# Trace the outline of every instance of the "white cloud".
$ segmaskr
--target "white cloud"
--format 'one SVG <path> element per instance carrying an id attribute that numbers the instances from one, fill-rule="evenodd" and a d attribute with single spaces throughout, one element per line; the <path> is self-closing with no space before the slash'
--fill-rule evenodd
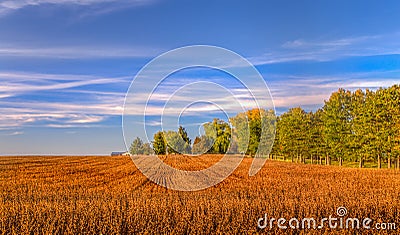
<path id="1" fill-rule="evenodd" d="M 269 84 L 276 108 L 282 108 L 293 107 L 305 105 L 312 105 L 315 107 L 323 107 L 324 101 L 328 99 L 332 92 L 336 91 L 340 88 L 351 90 L 362 89 L 369 89 L 373 90 L 382 87 L 389 87 L 395 84 L 400 84 L 400 78 L 390 77 L 394 74 L 398 73 L 398 71 L 380 71 L 382 72 L 364 73 L 348 73 L 329 76 L 324 76 L 312 75 L 308 76 L 278 75 L 272 75 L 275 79 L 269 83 Z"/>
<path id="2" fill-rule="evenodd" d="M 4 45 L 5 43 L 0 47 L 0 56 L 5 57 L 51 58 L 67 59 L 71 59 L 112 58 L 137 58 L 135 57 L 144 58 L 153 57 L 161 53 L 163 51 L 161 49 L 153 48 L 136 48 L 128 47 L 102 46 L 100 45 L 96 47 L 90 46 L 78 45 L 80 46 L 72 46 L 42 47 L 37 47 L 18 45 Z"/>
<path id="3" fill-rule="evenodd" d="M 0 14 L 6 14 L 26 7 L 33 6 L 49 5 L 58 6 L 78 6 L 91 7 L 95 9 L 99 13 L 106 13 L 110 11 L 117 10 L 123 7 L 132 7 L 146 5 L 151 3 L 155 1 L 149 0 L 6 0 L 1 2 L 0 3 Z M 102 6 L 101 8 L 95 6 Z"/>
<path id="4" fill-rule="evenodd" d="M 4 136 L 13 136 L 25 134 L 24 133 L 23 131 L 13 131 L 15 132 L 11 132 L 2 134 Z M 0 129 L 1 131 L 1 127 Z"/>
<path id="5" fill-rule="evenodd" d="M 272 64 L 299 61 L 329 61 L 341 58 L 355 56 L 369 56 L 391 54 L 400 54 L 400 33 L 396 32 L 390 34 L 358 36 L 332 39 L 309 40 L 297 39 L 283 43 L 278 50 L 272 50 L 261 55 L 248 58 L 254 65 Z"/>
<path id="6" fill-rule="evenodd" d="M 106 117 L 102 116 L 84 115 L 74 115 L 74 118 L 68 121 L 68 123 L 84 124 L 89 123 L 97 123 L 102 121 L 106 119 Z"/>
<path id="7" fill-rule="evenodd" d="M 130 76 L 109 78 L 89 75 L 58 74 L 21 73 L 20 72 L 0 72 L 0 98 L 7 98 L 24 94 L 28 94 L 33 92 L 44 91 L 42 92 L 49 91 L 61 90 L 68 93 L 71 88 L 79 88 L 83 86 L 94 85 L 118 84 L 128 86 L 131 79 Z M 124 93 L 106 92 L 84 91 L 86 90 L 77 91 L 72 90 L 69 92 L 74 92 L 91 93 L 100 96 L 124 96 Z"/>
<path id="8" fill-rule="evenodd" d="M 0 117 L 0 129 L 15 128 L 26 126 L 74 127 L 79 126 L 81 127 L 100 123 L 112 116 L 121 115 L 125 92 L 110 92 L 104 91 L 88 90 L 87 86 L 96 85 L 104 85 L 124 88 L 129 86 L 130 77 L 105 78 L 86 75 L 58 74 L 46 74 L 11 72 L 0 72 L 0 105 L 2 114 Z M 68 97 L 81 97 L 80 101 L 73 99 L 62 99 L 58 101 L 58 95 Z M 58 91 L 53 98 L 46 97 L 46 93 L 50 91 Z M 20 98 L 23 95 L 30 95 L 33 97 L 38 96 L 39 98 L 32 99 Z M 45 98 L 40 98 L 41 94 L 45 94 Z"/>
<path id="9" fill-rule="evenodd" d="M 148 126 L 161 126 L 162 125 L 161 121 L 145 121 L 147 122 L 142 122 L 138 124 L 146 124 Z"/>
<path id="10" fill-rule="evenodd" d="M 14 10 L 22 8 L 28 6 L 35 6 L 45 4 L 53 4 L 58 5 L 62 4 L 81 5 L 88 5 L 96 3 L 107 2 L 111 2 L 114 0 L 10 0 L 12 1 L 7 0 L 6 1 L 2 1 L 0 4 L 1 7 Z"/>
<path id="11" fill-rule="evenodd" d="M 316 95 L 303 95 L 297 96 L 295 95 L 283 97 L 275 97 L 274 99 L 274 103 L 276 107 L 293 107 L 307 105 L 313 105 L 320 104 L 322 105 L 324 101 L 325 100 L 329 98 L 329 94 L 320 94 Z"/>
<path id="12" fill-rule="evenodd" d="M 91 114 L 69 113 L 66 109 L 64 113 L 57 110 L 48 111 L 44 110 L 38 110 L 22 108 L 17 109 L 5 109 L 3 114 L 0 118 L 0 129 L 12 129 L 25 127 L 29 126 L 42 127 L 57 127 L 62 128 L 77 127 L 94 126 L 91 124 L 97 124 L 107 119 L 110 115 L 95 115 Z"/>
<path id="13" fill-rule="evenodd" d="M 292 41 L 288 41 L 282 44 L 283 49 L 284 48 L 303 48 L 310 47 L 308 48 L 323 47 L 339 47 L 350 46 L 355 44 L 378 39 L 382 37 L 381 35 L 374 35 L 370 36 L 366 36 L 350 37 L 335 39 L 327 40 L 305 41 L 307 40 L 297 39 Z"/>

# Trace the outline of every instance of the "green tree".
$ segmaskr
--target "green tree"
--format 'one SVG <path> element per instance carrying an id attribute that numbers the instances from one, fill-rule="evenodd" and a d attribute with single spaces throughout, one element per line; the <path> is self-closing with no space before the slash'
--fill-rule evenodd
<path id="1" fill-rule="evenodd" d="M 185 154 L 191 153 L 191 141 L 187 133 L 186 129 L 181 126 L 180 125 L 178 131 L 179 135 L 185 143 L 184 145 L 184 149 L 182 153 L 187 153 Z"/>
<path id="2" fill-rule="evenodd" d="M 376 131 L 375 129 L 376 138 L 375 145 L 376 145 L 379 161 L 378 165 L 381 167 L 381 158 L 387 162 L 389 169 L 391 166 L 391 158 L 394 148 L 395 125 L 394 125 L 396 118 L 393 114 L 396 107 L 394 101 L 392 100 L 397 98 L 392 95 L 390 88 L 386 89 L 381 88 L 376 91 L 374 96 L 375 106 L 375 115 Z M 397 104 L 397 110 L 399 107 Z"/>
<path id="3" fill-rule="evenodd" d="M 400 168 L 400 86 L 398 85 L 393 85 L 392 87 L 388 88 L 389 97 L 388 106 L 388 111 L 392 117 L 392 121 L 390 127 L 391 132 L 390 135 L 390 142 L 391 154 L 393 158 L 393 159 L 397 159 L 396 162 L 396 166 L 399 170 Z"/>
<path id="4" fill-rule="evenodd" d="M 143 154 L 144 150 L 143 152 L 143 142 L 138 136 L 132 143 L 130 147 L 130 153 L 133 155 L 138 155 Z"/>
<path id="5" fill-rule="evenodd" d="M 383 89 L 382 88 L 375 91 L 366 90 L 364 94 L 363 90 L 358 90 L 353 93 L 352 106 L 353 104 L 353 115 L 354 119 L 353 124 L 354 128 L 353 128 L 355 139 L 354 145 L 357 153 L 360 159 L 360 167 L 362 167 L 364 160 L 376 161 L 380 169 L 382 165 L 382 161 L 386 161 L 390 169 L 392 161 L 398 154 L 397 150 L 398 146 L 398 122 L 400 103 L 399 85 L 396 85 L 389 88 Z"/>
<path id="6" fill-rule="evenodd" d="M 143 150 L 143 154 L 145 155 L 149 155 L 154 153 L 154 152 L 150 144 L 151 143 L 144 143 L 142 148 Z"/>
<path id="7" fill-rule="evenodd" d="M 351 125 L 352 132 L 353 136 L 350 149 L 350 160 L 355 161 L 359 161 L 359 167 L 362 168 L 364 160 L 366 159 L 371 151 L 371 144 L 370 146 L 371 138 L 373 133 L 369 130 L 370 126 L 369 122 L 371 113 L 368 110 L 366 104 L 366 100 L 368 89 L 366 93 L 359 89 L 352 93 L 351 104 L 351 115 L 353 119 Z"/>
<path id="8" fill-rule="evenodd" d="M 325 148 L 326 142 L 323 135 L 324 124 L 322 119 L 323 117 L 323 111 L 322 109 L 318 109 L 315 113 L 311 113 L 307 114 L 309 115 L 308 119 L 310 120 L 309 130 L 307 134 L 307 146 L 308 144 L 311 160 L 311 162 L 314 163 L 314 159 L 320 163 L 321 165 L 322 163 L 322 156 L 326 156 Z"/>
<path id="9" fill-rule="evenodd" d="M 234 117 L 229 119 L 233 126 L 234 139 L 237 141 L 238 150 L 243 153 L 253 156 L 257 154 L 262 155 L 266 155 L 270 153 L 274 140 L 276 120 L 275 115 L 273 110 L 267 111 L 263 109 L 254 109 L 246 111 L 245 113 L 239 113 Z"/>
<path id="10" fill-rule="evenodd" d="M 287 112 L 281 115 L 278 124 L 278 135 L 280 139 L 279 141 L 281 145 L 281 152 L 292 159 L 293 162 L 296 157 L 296 161 L 305 162 L 306 155 L 310 153 L 306 150 L 308 149 L 307 142 L 307 134 L 309 130 L 310 121 L 305 111 L 299 107 L 295 108 L 292 108 Z"/>
<path id="11" fill-rule="evenodd" d="M 162 155 L 166 154 L 166 148 L 167 150 L 166 143 L 164 134 L 161 130 L 154 135 L 153 146 L 154 153 L 158 155 Z"/>
<path id="12" fill-rule="evenodd" d="M 195 138 L 192 149 L 192 153 L 195 154 L 212 153 L 212 148 L 214 144 L 214 140 L 211 138 L 205 135 L 201 135 L 203 136 L 197 137 Z"/>
<path id="13" fill-rule="evenodd" d="M 261 127 L 262 132 L 261 133 L 260 139 L 256 153 L 257 154 L 262 156 L 266 156 L 270 154 L 272 150 L 273 147 L 276 130 L 277 119 L 274 110 L 268 110 L 260 109 Z"/>
<path id="14" fill-rule="evenodd" d="M 216 118 L 212 121 L 214 122 L 205 123 L 203 126 L 207 137 L 212 139 L 214 143 L 212 147 L 210 152 L 213 153 L 217 153 L 222 154 L 226 153 L 229 149 L 231 140 L 231 128 L 228 123 L 227 123 L 222 120 Z"/>
<path id="15" fill-rule="evenodd" d="M 169 154 L 173 154 L 190 153 L 186 151 L 191 148 L 189 148 L 187 143 L 184 141 L 178 132 L 169 130 L 171 131 L 169 131 L 164 132 L 164 133 L 167 149 L 167 153 Z"/>
<path id="16" fill-rule="evenodd" d="M 324 112 L 323 119 L 325 127 L 324 130 L 324 136 L 327 140 L 328 164 L 331 157 L 339 161 L 339 165 L 342 165 L 343 157 L 348 156 L 349 152 L 352 135 L 351 123 L 353 118 L 352 118 L 350 110 L 351 110 L 351 92 L 347 91 L 340 89 L 332 94 L 327 102 L 326 100 L 323 108 Z"/>
<path id="17" fill-rule="evenodd" d="M 233 129 L 233 135 L 236 139 L 238 152 L 247 154 L 249 145 L 250 133 L 247 114 L 243 112 L 244 113 L 239 113 L 234 117 L 230 118 L 230 122 L 232 123 Z"/>

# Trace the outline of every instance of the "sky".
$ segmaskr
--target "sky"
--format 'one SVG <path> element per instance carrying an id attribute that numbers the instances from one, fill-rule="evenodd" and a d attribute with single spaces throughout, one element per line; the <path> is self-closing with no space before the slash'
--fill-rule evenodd
<path id="1" fill-rule="evenodd" d="M 106 155 L 113 151 L 125 151 L 125 142 L 121 125 L 127 91 L 140 104 L 148 100 L 149 95 L 138 91 L 145 90 L 146 80 L 134 80 L 144 66 L 159 56 L 171 50 L 194 45 L 208 45 L 229 50 L 241 56 L 255 66 L 268 88 L 266 97 L 272 97 L 277 115 L 299 105 L 307 111 L 313 111 L 323 106 L 331 93 L 339 88 L 350 89 L 375 89 L 400 83 L 400 1 L 336 1 L 194 1 L 126 0 L 0 0 L 0 155 Z M 170 105 L 170 110 L 180 109 L 181 119 L 177 121 L 188 129 L 192 138 L 198 134 L 199 125 L 216 117 L 226 119 L 235 112 L 225 112 L 223 106 L 231 103 L 230 97 L 232 89 L 240 99 L 249 95 L 227 71 L 209 68 L 188 68 L 171 74 L 159 84 L 152 95 L 150 113 L 147 118 L 148 134 L 150 139 L 160 123 L 158 108 Z M 137 112 L 129 113 L 137 125 L 143 125 L 143 106 L 131 106 Z M 128 143 L 135 135 L 135 127 L 124 126 Z M 180 107 L 181 103 L 185 99 L 197 102 Z M 165 121 L 171 116 L 167 112 Z M 172 93 L 177 95 L 170 99 Z"/>

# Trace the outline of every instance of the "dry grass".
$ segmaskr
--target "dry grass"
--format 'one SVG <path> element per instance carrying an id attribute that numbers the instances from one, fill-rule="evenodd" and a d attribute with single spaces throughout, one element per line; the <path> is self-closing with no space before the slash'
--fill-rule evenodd
<path id="1" fill-rule="evenodd" d="M 268 161 L 262 170 L 254 177 L 249 177 L 247 173 L 252 159 L 245 158 L 234 174 L 221 183 L 208 189 L 196 192 L 181 192 L 169 190 L 148 181 L 135 167 L 132 161 L 126 157 L 1 157 L 0 162 L 0 234 L 7 234 L 161 234 L 199 234 L 222 233 L 227 234 L 248 233 L 284 233 L 289 234 L 310 233 L 319 234 L 324 233 L 351 234 L 357 232 L 349 230 L 299 230 L 257 229 L 257 220 L 266 213 L 276 218 L 309 217 L 320 218 L 336 214 L 336 207 L 345 206 L 352 217 L 368 217 L 380 222 L 394 222 L 400 227 L 400 172 L 392 170 L 360 169 L 341 168 L 332 166 L 305 165 L 273 161 Z M 221 157 L 211 156 L 198 158 L 199 162 L 186 158 L 180 162 L 181 156 L 171 156 L 162 159 L 172 165 L 180 165 L 184 170 L 195 164 L 201 168 Z M 357 233 L 372 233 L 373 231 L 362 230 Z"/>

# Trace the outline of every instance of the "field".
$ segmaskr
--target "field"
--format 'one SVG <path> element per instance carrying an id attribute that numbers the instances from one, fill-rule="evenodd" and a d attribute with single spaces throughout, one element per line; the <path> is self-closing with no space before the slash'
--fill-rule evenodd
<path id="1" fill-rule="evenodd" d="M 266 233 L 293 234 L 352 234 L 356 233 L 371 234 L 378 230 L 331 229 L 326 226 L 321 229 L 279 229 L 275 223 L 273 228 L 258 229 L 257 221 L 267 213 L 269 217 L 289 219 L 295 217 L 300 219 L 308 217 L 321 218 L 336 215 L 336 208 L 343 206 L 347 208 L 347 217 L 372 218 L 372 224 L 381 223 L 395 223 L 398 228 L 379 232 L 397 234 L 400 224 L 400 171 L 384 169 L 359 169 L 291 163 L 269 160 L 260 172 L 254 177 L 248 177 L 248 171 L 252 159 L 246 157 L 236 171 L 222 183 L 202 191 L 192 192 L 183 192 L 168 190 L 146 179 L 135 166 L 129 157 L 0 157 L 0 234 L 200 234 L 243 234 Z M 165 162 L 183 169 L 203 169 L 221 157 L 210 155 L 196 158 L 177 156 L 162 157 Z"/>

